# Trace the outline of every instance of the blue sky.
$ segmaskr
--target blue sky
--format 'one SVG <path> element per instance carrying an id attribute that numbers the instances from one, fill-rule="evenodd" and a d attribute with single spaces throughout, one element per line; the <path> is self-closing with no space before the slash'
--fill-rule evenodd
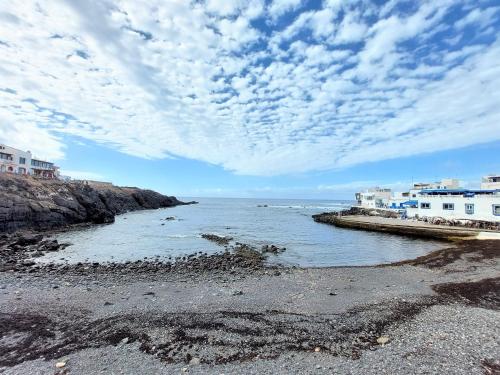
<path id="1" fill-rule="evenodd" d="M 77 177 L 110 180 L 118 184 L 136 185 L 178 195 L 249 197 L 350 198 L 356 190 L 379 184 L 402 190 L 413 181 L 435 180 L 444 177 L 462 177 L 464 186 L 476 186 L 481 175 L 500 171 L 500 7 L 497 1 L 449 0 L 432 1 L 248 0 L 164 1 L 102 0 L 79 2 L 58 0 L 17 2 L 6 0 L 0 4 L 0 142 L 33 151 L 37 156 L 57 161 L 64 173 Z"/>

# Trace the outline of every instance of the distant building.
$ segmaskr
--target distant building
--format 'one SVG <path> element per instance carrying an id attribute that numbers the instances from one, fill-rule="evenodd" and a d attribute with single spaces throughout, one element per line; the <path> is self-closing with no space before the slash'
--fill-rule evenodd
<path id="1" fill-rule="evenodd" d="M 391 197 L 391 189 L 375 187 L 369 189 L 364 192 L 356 193 L 356 199 L 359 206 L 369 208 L 382 208 L 387 206 L 388 202 Z"/>
<path id="2" fill-rule="evenodd" d="M 480 220 L 500 222 L 500 175 L 489 175 L 482 178 L 481 189 L 471 190 L 461 188 L 459 180 L 455 179 L 446 179 L 433 183 L 417 183 L 407 192 L 393 192 L 389 189 L 377 188 L 370 189 L 366 192 L 356 193 L 356 199 L 359 206 L 369 208 L 378 208 L 395 209 L 406 212 L 406 217 L 440 217 L 446 219 L 469 220 Z"/>
<path id="3" fill-rule="evenodd" d="M 490 175 L 482 177 L 481 188 L 483 190 L 500 189 L 500 175 L 496 174 L 498 175 Z"/>
<path id="4" fill-rule="evenodd" d="M 446 178 L 438 182 L 430 183 L 415 183 L 409 192 L 411 199 L 416 199 L 420 191 L 427 189 L 460 189 L 460 182 L 458 179 L 454 179 Z"/>
<path id="5" fill-rule="evenodd" d="M 33 157 L 31 151 L 23 151 L 6 145 L 0 144 L 0 172 L 7 173 L 11 173 L 25 175 L 30 175 L 41 178 L 50 179 L 58 178 L 59 172 L 59 168 L 50 162 L 34 158 Z"/>
<path id="6" fill-rule="evenodd" d="M 407 216 L 410 217 L 441 217 L 445 219 L 471 220 L 500 221 L 500 189 L 494 190 L 478 190 L 456 189 L 426 189 L 419 192 L 418 205 L 413 208 L 407 208 Z"/>

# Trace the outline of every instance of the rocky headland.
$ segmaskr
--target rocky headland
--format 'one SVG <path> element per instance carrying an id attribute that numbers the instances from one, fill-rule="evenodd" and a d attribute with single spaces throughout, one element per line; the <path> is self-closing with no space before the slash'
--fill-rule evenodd
<path id="1" fill-rule="evenodd" d="M 0 175 L 0 233 L 13 232 L 20 230 L 31 230 L 42 231 L 66 227 L 72 225 L 86 223 L 100 224 L 113 222 L 116 215 L 131 211 L 146 209 L 154 209 L 185 204 L 172 196 L 166 196 L 151 190 L 140 189 L 135 187 L 120 187 L 107 183 L 88 181 L 77 181 L 41 180 L 30 177 L 4 174 Z"/>

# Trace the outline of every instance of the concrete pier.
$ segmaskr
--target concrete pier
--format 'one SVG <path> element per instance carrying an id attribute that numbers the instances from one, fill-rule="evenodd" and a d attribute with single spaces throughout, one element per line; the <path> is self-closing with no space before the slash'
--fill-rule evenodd
<path id="1" fill-rule="evenodd" d="M 491 230 L 430 224 L 421 221 L 405 220 L 394 218 L 388 218 L 376 216 L 363 216 L 359 215 L 345 216 L 339 216 L 332 213 L 330 214 L 322 214 L 313 216 L 315 221 L 323 223 L 330 224 L 340 227 L 347 228 L 383 232 L 408 236 L 445 240 L 460 239 L 500 239 L 500 232 Z"/>

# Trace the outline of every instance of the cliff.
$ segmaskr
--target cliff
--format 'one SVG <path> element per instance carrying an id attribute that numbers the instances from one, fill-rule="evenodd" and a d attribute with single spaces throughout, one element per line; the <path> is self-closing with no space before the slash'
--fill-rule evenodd
<path id="1" fill-rule="evenodd" d="M 176 206 L 184 203 L 171 196 L 166 196 L 150 190 L 145 190 L 133 187 L 119 187 L 106 183 L 87 183 L 74 181 L 68 182 L 48 180 L 40 180 L 29 177 L 4 174 L 0 175 L 0 232 L 12 232 L 23 229 L 38 230 L 46 230 L 64 227 L 69 225 L 83 223 L 110 223 L 114 221 L 115 215 L 136 210 Z"/>

